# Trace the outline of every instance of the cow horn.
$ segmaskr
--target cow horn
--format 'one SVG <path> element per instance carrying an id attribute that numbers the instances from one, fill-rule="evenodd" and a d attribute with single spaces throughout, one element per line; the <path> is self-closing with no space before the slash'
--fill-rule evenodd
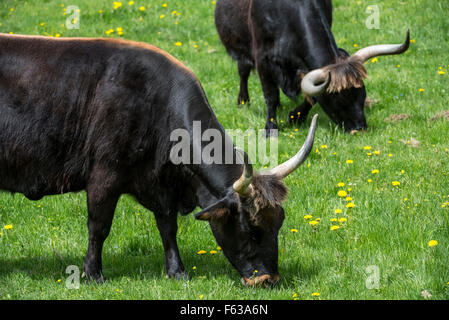
<path id="1" fill-rule="evenodd" d="M 394 55 L 404 53 L 409 48 L 410 42 L 410 30 L 407 30 L 407 33 L 405 42 L 401 44 L 391 44 L 377 45 L 371 46 L 361 49 L 355 53 L 354 53 L 352 57 L 356 57 L 360 59 L 365 62 L 366 61 L 377 56 L 388 55 Z"/>
<path id="2" fill-rule="evenodd" d="M 251 184 L 250 186 L 253 176 L 253 168 L 250 160 L 246 152 L 239 148 L 235 148 L 243 157 L 244 161 L 243 162 L 243 171 L 242 175 L 238 180 L 234 182 L 233 186 L 233 190 L 243 196 L 246 196 L 251 193 Z"/>
<path id="3" fill-rule="evenodd" d="M 318 96 L 324 92 L 328 87 L 331 81 L 331 76 L 330 72 L 327 72 L 322 69 L 316 69 L 306 74 L 306 75 L 302 80 L 301 84 L 301 88 L 303 92 L 306 96 L 313 97 Z"/>
<path id="4" fill-rule="evenodd" d="M 316 128 L 316 124 L 318 116 L 317 113 L 313 118 L 307 137 L 304 144 L 297 154 L 293 157 L 280 165 L 272 169 L 264 174 L 274 175 L 282 179 L 288 176 L 292 172 L 298 168 L 305 160 L 308 156 L 311 151 L 313 146 Z"/>

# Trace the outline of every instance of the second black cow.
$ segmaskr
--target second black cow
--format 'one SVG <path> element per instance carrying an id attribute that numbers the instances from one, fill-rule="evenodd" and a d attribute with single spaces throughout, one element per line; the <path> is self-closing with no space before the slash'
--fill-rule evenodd
<path id="1" fill-rule="evenodd" d="M 240 91 L 238 97 L 238 106 L 250 102 L 247 83 L 250 71 L 255 68 L 259 75 L 267 107 L 266 133 L 270 135 L 270 129 L 277 129 L 276 110 L 280 106 L 279 87 L 290 99 L 296 99 L 302 90 L 306 98 L 303 103 L 289 114 L 289 120 L 293 122 L 303 122 L 314 104 L 318 102 L 329 117 L 337 124 L 348 132 L 366 129 L 367 125 L 364 110 L 366 92 L 363 79 L 368 75 L 363 62 L 376 56 L 398 54 L 405 52 L 409 46 L 409 31 L 405 43 L 394 45 L 379 45 L 363 48 L 351 56 L 345 50 L 338 48 L 331 30 L 332 20 L 332 4 L 330 0 L 219 0 L 216 6 L 215 17 L 216 26 L 222 42 L 233 59 L 237 60 L 240 79 Z"/>

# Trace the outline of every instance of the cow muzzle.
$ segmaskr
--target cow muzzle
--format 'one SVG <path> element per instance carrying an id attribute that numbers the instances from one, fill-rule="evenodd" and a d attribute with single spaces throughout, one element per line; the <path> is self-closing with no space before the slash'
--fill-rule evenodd
<path id="1" fill-rule="evenodd" d="M 244 286 L 254 287 L 258 286 L 263 287 L 272 286 L 276 284 L 279 280 L 281 275 L 277 274 L 273 275 L 266 274 L 260 276 L 248 278 L 244 277 L 241 278 L 241 281 Z"/>

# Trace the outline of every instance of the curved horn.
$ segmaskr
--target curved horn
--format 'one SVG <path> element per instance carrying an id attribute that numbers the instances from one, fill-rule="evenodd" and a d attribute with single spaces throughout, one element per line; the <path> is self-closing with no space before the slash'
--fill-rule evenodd
<path id="1" fill-rule="evenodd" d="M 391 44 L 377 45 L 371 46 L 361 49 L 352 55 L 352 57 L 357 57 L 364 62 L 368 60 L 377 56 L 388 55 L 394 55 L 404 53 L 409 48 L 410 42 L 410 30 L 407 30 L 407 33 L 405 42 L 401 44 Z"/>
<path id="2" fill-rule="evenodd" d="M 253 168 L 250 160 L 246 152 L 239 148 L 235 148 L 243 157 L 244 161 L 243 162 L 243 171 L 242 175 L 238 180 L 234 182 L 233 186 L 233 190 L 243 196 L 244 196 L 248 195 L 251 191 L 251 186 L 250 186 L 253 176 Z"/>
<path id="3" fill-rule="evenodd" d="M 328 87 L 331 81 L 331 76 L 330 72 L 326 72 L 322 69 L 317 69 L 307 73 L 305 77 L 302 80 L 301 84 L 301 88 L 304 94 L 310 97 L 318 96 L 324 92 Z"/>
<path id="4" fill-rule="evenodd" d="M 286 177 L 303 163 L 308 156 L 311 151 L 313 146 L 316 128 L 316 124 L 318 116 L 318 113 L 313 117 L 309 132 L 304 144 L 297 154 L 293 157 L 275 168 L 264 174 L 268 174 L 275 175 L 282 179 Z"/>

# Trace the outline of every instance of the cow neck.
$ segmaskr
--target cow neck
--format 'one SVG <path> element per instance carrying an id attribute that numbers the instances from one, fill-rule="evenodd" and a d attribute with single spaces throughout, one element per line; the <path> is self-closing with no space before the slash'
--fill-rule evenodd
<path id="1" fill-rule="evenodd" d="M 330 64 L 336 63 L 338 59 L 338 48 L 331 30 L 331 27 L 324 13 L 324 11 L 317 2 L 313 2 L 315 9 L 315 14 L 318 16 L 313 19 L 307 19 L 305 20 L 315 22 L 304 26 L 307 30 L 304 39 L 306 48 L 305 48 L 308 53 L 305 57 L 306 63 L 310 70 L 321 68 Z"/>
<path id="2" fill-rule="evenodd" d="M 232 163 L 226 163 L 225 158 L 222 162 L 209 164 L 202 163 L 197 165 L 192 165 L 191 169 L 207 188 L 209 192 L 219 199 L 225 197 L 232 189 L 234 182 L 240 178 L 243 170 L 243 166 L 232 161 Z M 233 143 L 231 147 L 233 159 L 236 159 L 236 154 Z"/>

